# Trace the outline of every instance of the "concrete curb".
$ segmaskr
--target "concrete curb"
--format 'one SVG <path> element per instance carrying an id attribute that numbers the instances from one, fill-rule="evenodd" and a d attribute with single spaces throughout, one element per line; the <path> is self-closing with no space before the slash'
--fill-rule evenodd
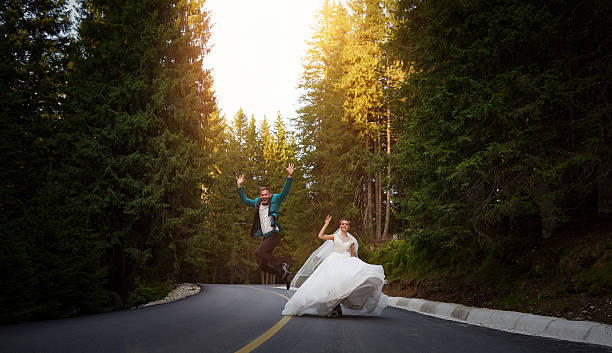
<path id="1" fill-rule="evenodd" d="M 588 321 L 573 321 L 559 318 L 528 314 L 517 312 L 470 307 L 457 304 L 437 302 L 414 298 L 394 297 L 389 297 L 388 305 L 394 307 L 412 311 L 440 318 L 489 328 L 516 333 L 600 345 L 612 347 L 612 326 Z"/>

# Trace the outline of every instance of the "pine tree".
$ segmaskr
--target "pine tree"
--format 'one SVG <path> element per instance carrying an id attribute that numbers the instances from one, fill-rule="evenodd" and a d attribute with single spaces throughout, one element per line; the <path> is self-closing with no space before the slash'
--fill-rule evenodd
<path id="1" fill-rule="evenodd" d="M 208 277 L 208 281 L 226 283 L 258 283 L 260 278 L 254 252 L 262 239 L 249 236 L 253 217 L 253 209 L 245 206 L 241 203 L 236 192 L 236 175 L 244 174 L 246 178 L 243 186 L 248 196 L 254 198 L 258 196 L 259 186 L 267 186 L 277 193 L 282 189 L 286 176 L 286 167 L 289 162 L 296 162 L 296 147 L 279 115 L 272 130 L 265 118 L 258 128 L 253 117 L 247 125 L 245 112 L 239 110 L 226 130 L 224 143 L 220 155 L 219 171 L 215 175 L 211 190 L 210 210 L 212 215 L 208 221 L 208 226 L 211 230 L 207 252 L 210 253 L 212 270 Z M 303 243 L 302 239 L 305 235 L 303 230 L 308 218 L 302 215 L 306 189 L 299 168 L 294 174 L 290 195 L 283 204 L 282 209 L 283 243 L 275 250 L 275 254 L 291 264 L 296 253 L 295 246 Z"/>
<path id="2" fill-rule="evenodd" d="M 351 15 L 350 19 L 352 27 L 349 44 L 345 50 L 345 65 L 347 69 L 342 82 L 347 92 L 344 104 L 346 117 L 352 121 L 364 139 L 366 152 L 370 160 L 366 162 L 370 167 L 364 170 L 365 189 L 366 193 L 361 197 L 366 201 L 362 204 L 364 225 L 372 235 L 373 239 L 380 240 L 387 237 L 390 219 L 390 188 L 389 175 L 390 165 L 389 156 L 383 156 L 384 148 L 390 155 L 390 117 L 388 97 L 385 93 L 385 88 L 392 83 L 399 72 L 386 57 L 383 47 L 388 40 L 389 26 L 384 4 L 378 0 L 356 0 L 348 3 Z M 384 203 L 386 207 L 386 215 L 383 217 L 382 210 L 383 184 L 387 184 L 387 198 Z M 383 181 L 383 175 L 387 173 L 387 182 Z M 387 141 L 382 136 L 383 132 L 387 137 Z M 371 224 L 374 217 L 376 224 Z M 383 218 L 385 219 L 383 232 Z"/>
<path id="3" fill-rule="evenodd" d="M 324 219 L 326 214 L 336 210 L 335 217 L 345 216 L 349 217 L 359 215 L 354 198 L 356 185 L 360 184 L 360 176 L 358 170 L 361 148 L 354 129 L 344 118 L 343 104 L 346 93 L 341 84 L 345 68 L 343 64 L 343 52 L 347 43 L 350 27 L 346 11 L 341 5 L 325 3 L 319 14 L 318 26 L 305 59 L 304 72 L 301 87 L 305 92 L 301 99 L 303 105 L 296 120 L 296 124 L 300 131 L 300 143 L 304 153 L 302 160 L 308 180 L 309 187 L 314 206 L 317 210 L 317 218 Z"/>
<path id="4" fill-rule="evenodd" d="M 386 92 L 402 75 L 395 61 L 389 61 L 383 47 L 388 40 L 389 26 L 386 10 L 380 1 L 350 1 L 348 10 L 339 4 L 325 3 L 319 18 L 319 26 L 306 58 L 302 87 L 306 92 L 302 98 L 304 104 L 297 121 L 305 152 L 304 161 L 308 168 L 311 179 L 309 183 L 316 192 L 332 192 L 334 209 L 342 209 L 345 216 L 358 216 L 362 223 L 353 222 L 354 231 L 363 231 L 369 239 L 378 240 L 388 235 L 390 221 L 390 146 L 391 142 L 389 96 Z M 387 198 L 383 202 L 383 189 L 386 185 Z M 386 216 L 382 210 L 383 203 L 386 207 Z"/>
<path id="5" fill-rule="evenodd" d="M 209 267 L 206 280 L 215 283 L 250 283 L 259 278 L 253 273 L 257 266 L 253 253 L 257 242 L 249 236 L 250 226 L 252 215 L 241 203 L 236 192 L 236 176 L 240 174 L 247 174 L 248 164 L 246 155 L 248 148 L 246 143 L 248 132 L 247 118 L 241 108 L 236 114 L 231 125 L 226 128 L 224 136 L 224 141 L 219 152 L 219 170 L 214 176 L 209 190 L 210 194 L 209 209 L 211 216 L 207 221 L 207 226 L 210 231 L 206 252 L 209 258 Z M 246 189 L 250 183 L 244 183 Z"/>
<path id="6" fill-rule="evenodd" d="M 415 70 L 406 84 L 397 91 L 396 115 L 402 117 L 395 128 L 400 131 L 396 172 L 399 193 L 396 197 L 409 233 L 435 248 L 441 244 L 452 245 L 473 236 L 493 242 L 499 228 L 513 229 L 522 235 L 539 232 L 545 238 L 552 235 L 556 226 L 575 215 L 595 209 L 599 195 L 606 194 L 605 188 L 599 187 L 603 170 L 609 170 L 610 115 L 603 108 L 602 95 L 610 86 L 609 46 L 610 39 L 602 14 L 609 10 L 609 5 L 599 2 L 578 3 L 494 2 L 477 1 L 469 3 L 445 2 L 429 3 L 402 1 L 396 13 L 398 20 L 392 46 L 400 59 Z"/>
<path id="7" fill-rule="evenodd" d="M 74 61 L 69 99 L 72 111 L 65 124 L 65 129 L 74 139 L 73 144 L 81 147 L 72 151 L 67 162 L 68 177 L 80 182 L 78 193 L 68 203 L 74 205 L 82 202 L 92 205 L 76 213 L 87 226 L 88 232 L 107 245 L 103 260 L 109 270 L 109 288 L 132 305 L 155 297 L 180 276 L 202 276 L 206 230 L 205 226 L 206 204 L 202 202 L 202 185 L 207 186 L 207 173 L 215 165 L 209 154 L 219 132 L 210 73 L 202 70 L 201 61 L 208 51 L 209 19 L 198 1 L 182 1 L 169 3 L 128 1 L 119 3 L 92 1 L 84 4 L 83 20 L 79 29 L 80 50 Z"/>
<path id="8" fill-rule="evenodd" d="M 0 9 L 1 54 L 0 73 L 2 77 L 1 104 L 1 161 L 0 175 L 2 179 L 0 217 L 3 233 L 0 242 L 3 282 L 1 300 L 0 321 L 7 322 L 74 315 L 103 309 L 106 305 L 103 293 L 103 270 L 98 271 L 96 254 L 99 254 L 99 245 L 85 234 L 71 227 L 65 228 L 66 220 L 62 218 L 64 205 L 58 202 L 58 194 L 66 190 L 56 188 L 53 182 L 62 154 L 66 152 L 57 141 L 57 135 L 65 115 L 66 76 L 68 44 L 68 12 L 64 1 L 4 1 Z"/>

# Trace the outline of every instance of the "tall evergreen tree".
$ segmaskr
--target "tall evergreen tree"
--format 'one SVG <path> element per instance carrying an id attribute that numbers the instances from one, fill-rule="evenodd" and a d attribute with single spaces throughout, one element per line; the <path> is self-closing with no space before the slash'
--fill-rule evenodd
<path id="1" fill-rule="evenodd" d="M 102 261 L 108 268 L 108 288 L 131 305 L 148 300 L 162 292 L 167 284 L 183 276 L 200 276 L 203 269 L 202 255 L 205 242 L 205 205 L 202 201 L 202 186 L 207 184 L 207 171 L 213 164 L 207 149 L 219 132 L 214 114 L 215 104 L 212 94 L 210 73 L 202 70 L 202 60 L 208 51 L 209 19 L 198 1 L 132 1 L 122 2 L 92 1 L 83 4 L 83 17 L 79 30 L 79 50 L 73 61 L 69 99 L 71 111 L 64 125 L 68 142 L 73 148 L 65 164 L 65 180 L 72 179 L 76 187 L 73 196 L 65 202 L 74 208 L 75 224 L 81 224 L 90 235 L 106 245 Z"/>
<path id="2" fill-rule="evenodd" d="M 592 213 L 601 194 L 609 195 L 609 189 L 598 186 L 610 165 L 610 113 L 603 98 L 610 89 L 610 34 L 605 24 L 610 5 L 604 2 L 551 2 L 515 1 L 461 3 L 449 1 L 435 2 L 401 1 L 396 15 L 400 20 L 395 28 L 393 48 L 404 63 L 414 65 L 415 71 L 411 78 L 398 92 L 397 116 L 405 117 L 395 126 L 401 133 L 396 171 L 398 198 L 409 234 L 416 234 L 427 243 L 451 245 L 472 234 L 490 240 L 498 227 L 516 228 L 519 233 L 528 234 L 536 230 L 525 225 L 536 224 L 542 237 L 550 237 L 557 225 L 575 215 Z"/>
<path id="3" fill-rule="evenodd" d="M 207 280 L 214 282 L 231 283 L 260 282 L 254 251 L 262 239 L 250 237 L 249 233 L 253 217 L 253 209 L 244 206 L 240 201 L 236 192 L 236 175 L 245 174 L 245 186 L 246 194 L 253 198 L 258 197 L 259 186 L 268 186 L 275 192 L 279 192 L 284 183 L 287 163 L 296 161 L 295 144 L 291 140 L 282 119 L 278 116 L 272 129 L 265 118 L 258 128 L 253 117 L 247 125 L 247 118 L 241 108 L 235 115 L 230 126 L 226 128 L 225 140 L 220 155 L 219 169 L 212 184 L 210 206 L 211 216 L 207 223 L 212 232 L 209 239 L 210 263 L 212 267 Z M 293 181 L 290 195 L 286 200 L 281 211 L 284 241 L 274 252 L 288 262 L 292 262 L 296 252 L 295 246 L 303 243 L 303 226 L 308 218 L 302 216 L 306 189 L 301 173 L 297 171 L 293 174 Z"/>
<path id="4" fill-rule="evenodd" d="M 211 215 L 207 221 L 207 226 L 210 231 L 206 251 L 209 256 L 209 263 L 206 280 L 213 283 L 249 283 L 257 280 L 254 271 L 257 266 L 255 259 L 252 253 L 256 243 L 248 234 L 249 226 L 252 216 L 252 212 L 247 212 L 241 203 L 236 192 L 236 176 L 240 174 L 250 175 L 248 149 L 247 142 L 249 129 L 246 115 L 241 108 L 234 116 L 233 124 L 227 126 L 224 135 L 224 141 L 219 151 L 219 167 L 210 186 L 209 210 Z"/>
<path id="5" fill-rule="evenodd" d="M 361 184 L 360 161 L 363 155 L 362 144 L 354 127 L 344 117 L 343 103 L 347 92 L 342 86 L 342 79 L 346 68 L 343 64 L 343 57 L 350 29 L 347 12 L 342 5 L 326 2 L 319 14 L 317 27 L 305 59 L 303 76 L 300 87 L 305 91 L 301 98 L 302 105 L 295 123 L 300 131 L 300 142 L 304 155 L 301 160 L 304 166 L 314 207 L 317 211 L 317 218 L 323 219 L 326 213 L 339 212 L 333 216 L 359 216 L 359 210 L 355 202 L 356 187 Z"/>
<path id="6" fill-rule="evenodd" d="M 369 239 L 379 240 L 388 235 L 390 220 L 390 149 L 391 137 L 389 124 L 391 115 L 387 105 L 390 95 L 386 93 L 402 74 L 395 62 L 388 59 L 382 46 L 388 41 L 389 25 L 388 14 L 383 3 L 376 0 L 356 0 L 348 3 L 347 8 L 340 4 L 325 3 L 319 16 L 319 24 L 305 61 L 302 87 L 306 93 L 302 96 L 303 106 L 297 121 L 303 143 L 305 164 L 310 168 L 308 172 L 312 189 L 324 196 L 326 191 L 334 201 L 327 202 L 326 207 L 332 204 L 334 209 L 342 209 L 343 215 L 355 217 L 354 230 L 358 232 L 362 230 Z M 386 215 L 381 209 L 386 205 Z M 387 198 L 383 199 L 386 187 Z"/>
<path id="7" fill-rule="evenodd" d="M 377 0 L 355 0 L 349 2 L 351 30 L 349 42 L 344 51 L 345 72 L 343 76 L 342 84 L 347 93 L 344 103 L 346 118 L 354 123 L 364 141 L 366 154 L 370 159 L 364 163 L 364 186 L 365 194 L 361 195 L 361 204 L 363 224 L 375 240 L 387 239 L 390 219 L 390 186 L 389 177 L 390 163 L 389 156 L 391 148 L 389 97 L 385 90 L 396 81 L 402 72 L 387 56 L 383 48 L 388 40 L 390 29 L 387 9 L 384 2 Z M 382 209 L 383 204 L 386 209 L 384 217 Z M 383 202 L 383 194 L 387 195 Z M 386 185 L 387 191 L 383 191 Z"/>
<path id="8" fill-rule="evenodd" d="M 96 247 L 80 234 L 60 234 L 62 230 L 56 216 L 62 205 L 55 202 L 54 189 L 48 182 L 57 166 L 58 151 L 53 143 L 64 114 L 69 20 L 65 2 L 61 1 L 3 1 L 0 7 L 0 73 L 2 85 L 0 96 L 1 109 L 0 144 L 0 175 L 2 182 L 0 193 L 0 222 L 3 234 L 0 240 L 1 271 L 3 284 L 0 294 L 0 321 L 5 322 L 71 315 L 100 304 L 95 295 L 88 298 L 89 304 L 85 303 L 86 293 L 78 284 L 91 285 L 94 292 L 100 288 L 98 274 L 87 269 L 91 263 L 90 250 Z"/>

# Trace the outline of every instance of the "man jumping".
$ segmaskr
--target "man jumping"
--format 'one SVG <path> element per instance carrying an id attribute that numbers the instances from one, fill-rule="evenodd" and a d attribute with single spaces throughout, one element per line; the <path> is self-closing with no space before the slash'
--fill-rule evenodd
<path id="1" fill-rule="evenodd" d="M 286 284 L 288 290 L 290 286 L 291 276 L 288 264 L 283 262 L 273 255 L 272 252 L 276 246 L 278 246 L 281 240 L 280 232 L 282 228 L 278 223 L 279 207 L 290 191 L 294 166 L 291 162 L 286 169 L 288 174 L 283 188 L 281 194 L 271 194 L 269 187 L 261 187 L 259 197 L 253 200 L 246 197 L 242 185 L 244 178 L 242 174 L 236 177 L 237 181 L 237 191 L 241 200 L 245 205 L 255 208 L 254 218 L 250 236 L 257 237 L 263 237 L 262 241 L 255 252 L 260 269 L 265 272 L 273 274 L 280 277 Z"/>

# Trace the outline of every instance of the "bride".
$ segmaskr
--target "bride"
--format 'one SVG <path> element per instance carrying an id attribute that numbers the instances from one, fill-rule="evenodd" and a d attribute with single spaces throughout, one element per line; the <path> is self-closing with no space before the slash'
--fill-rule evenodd
<path id="1" fill-rule="evenodd" d="M 387 296 L 381 292 L 384 281 L 384 271 L 382 266 L 368 264 L 362 261 L 356 256 L 358 248 L 357 241 L 348 231 L 350 227 L 350 221 L 343 217 L 340 222 L 340 227 L 333 235 L 323 235 L 332 218 L 328 215 L 318 237 L 327 241 L 312 254 L 293 279 L 292 286 L 300 288 L 286 304 L 282 315 L 297 315 L 310 314 L 324 316 L 336 316 L 344 314 L 378 316 L 387 305 Z"/>

